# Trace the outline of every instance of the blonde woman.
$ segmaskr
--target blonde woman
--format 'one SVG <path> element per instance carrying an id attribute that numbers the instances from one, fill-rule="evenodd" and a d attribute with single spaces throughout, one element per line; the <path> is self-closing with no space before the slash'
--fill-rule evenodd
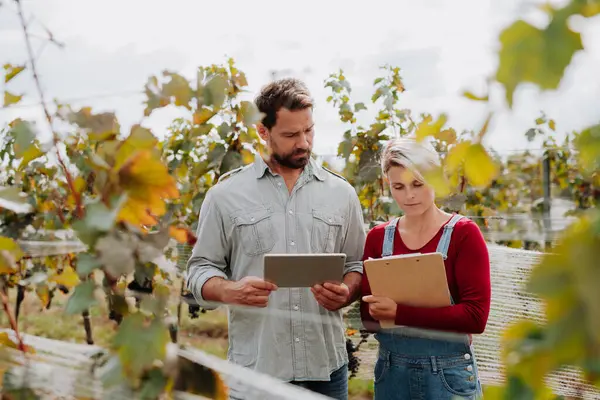
<path id="1" fill-rule="evenodd" d="M 440 400 L 456 398 L 474 399 L 482 395 L 472 344 L 472 334 L 483 333 L 487 322 L 491 298 L 489 257 L 486 244 L 479 228 L 475 223 L 463 216 L 444 212 L 436 206 L 434 189 L 422 178 L 425 172 L 440 165 L 439 156 L 430 144 L 406 138 L 391 140 L 383 150 L 381 163 L 382 171 L 390 186 L 391 193 L 404 215 L 373 228 L 367 236 L 363 259 L 403 254 L 440 252 L 443 256 L 453 305 L 439 308 L 424 308 L 395 303 L 392 299 L 372 295 L 367 276 L 363 273 L 362 286 L 361 317 L 366 328 L 375 334 L 380 346 L 375 371 L 375 400 L 431 399 Z M 378 320 L 393 320 L 400 328 L 382 329 Z M 431 335 L 437 331 L 453 332 L 452 336 Z"/>

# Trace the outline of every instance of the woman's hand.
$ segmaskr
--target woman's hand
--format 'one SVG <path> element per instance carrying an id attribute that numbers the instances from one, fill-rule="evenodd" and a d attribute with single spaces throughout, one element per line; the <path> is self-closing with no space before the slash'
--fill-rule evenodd
<path id="1" fill-rule="evenodd" d="M 397 305 L 392 299 L 385 297 L 369 295 L 362 298 L 363 301 L 369 304 L 369 313 L 374 319 L 379 321 L 384 320 L 395 320 L 396 316 L 397 309 Z"/>

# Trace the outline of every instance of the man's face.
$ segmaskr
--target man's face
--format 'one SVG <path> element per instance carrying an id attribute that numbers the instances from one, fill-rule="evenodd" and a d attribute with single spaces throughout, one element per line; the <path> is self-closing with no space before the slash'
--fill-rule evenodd
<path id="1" fill-rule="evenodd" d="M 283 108 L 278 111 L 275 125 L 269 131 L 263 126 L 259 126 L 259 135 L 266 141 L 272 157 L 278 164 L 284 167 L 292 169 L 300 169 L 307 165 L 310 159 L 312 149 L 314 133 L 314 125 L 311 108 L 293 111 Z"/>

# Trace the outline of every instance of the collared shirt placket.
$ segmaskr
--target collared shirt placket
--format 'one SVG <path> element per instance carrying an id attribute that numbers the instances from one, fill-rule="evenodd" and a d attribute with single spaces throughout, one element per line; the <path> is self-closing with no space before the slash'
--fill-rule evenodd
<path id="1" fill-rule="evenodd" d="M 291 321 L 292 357 L 294 372 L 294 376 L 304 376 L 308 374 L 306 339 L 303 324 L 302 290 L 299 288 L 289 288 L 290 297 L 289 302 L 291 308 L 290 312 L 292 316 Z M 291 254 L 298 253 L 298 245 L 296 236 L 298 220 L 296 213 L 296 194 L 301 188 L 310 182 L 312 175 L 310 171 L 305 169 L 301 175 L 290 193 L 289 193 L 286 185 L 281 183 L 283 181 L 282 177 L 278 176 L 273 177 L 279 190 L 284 191 L 285 205 L 285 227 L 286 245 L 287 253 Z"/>

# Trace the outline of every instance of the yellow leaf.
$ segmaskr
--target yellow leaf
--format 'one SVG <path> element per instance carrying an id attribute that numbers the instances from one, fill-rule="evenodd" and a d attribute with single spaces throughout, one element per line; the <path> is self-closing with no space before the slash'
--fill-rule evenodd
<path id="1" fill-rule="evenodd" d="M 205 123 L 213 117 L 216 113 L 213 111 L 205 107 L 202 107 L 202 108 L 195 113 L 194 113 L 193 117 L 193 121 L 195 125 L 200 125 Z"/>
<path id="2" fill-rule="evenodd" d="M 25 66 L 14 65 L 8 64 L 3 65 L 5 72 L 5 80 L 4 78 L 5 83 L 7 83 L 11 80 L 15 78 L 18 74 L 25 70 Z"/>
<path id="3" fill-rule="evenodd" d="M 421 141 L 429 136 L 435 136 L 442 129 L 448 119 L 444 113 L 436 121 L 432 123 L 432 116 L 426 116 L 418 125 L 415 133 L 417 141 Z"/>
<path id="4" fill-rule="evenodd" d="M 43 284 L 36 286 L 36 293 L 41 302 L 43 307 L 46 308 L 50 300 L 50 295 L 48 286 L 44 284 Z"/>
<path id="5" fill-rule="evenodd" d="M 442 168 L 437 168 L 424 172 L 423 176 L 428 185 L 432 187 L 435 192 L 437 198 L 442 198 L 447 196 L 451 193 L 451 189 L 449 185 L 449 182 L 444 175 Z"/>
<path id="6" fill-rule="evenodd" d="M 483 187 L 489 184 L 494 179 L 498 172 L 498 168 L 493 161 L 485 149 L 481 144 L 474 144 L 469 147 L 466 157 L 464 167 L 466 176 L 472 186 L 477 187 Z"/>
<path id="7" fill-rule="evenodd" d="M 160 157 L 158 149 L 158 139 L 154 136 L 150 130 L 139 125 L 134 125 L 131 129 L 129 136 L 120 144 L 115 159 L 115 168 L 120 168 L 127 159 L 138 150 L 148 150 L 152 151 L 154 157 Z"/>
<path id="8" fill-rule="evenodd" d="M 242 160 L 245 165 L 251 164 L 254 160 L 255 159 L 255 155 L 250 151 L 246 149 L 242 149 L 240 153 L 241 153 L 242 157 Z"/>
<path id="9" fill-rule="evenodd" d="M 33 144 L 27 148 L 24 152 L 22 157 L 21 162 L 18 168 L 20 170 L 24 169 L 30 162 L 44 155 L 44 153 L 40 150 L 38 146 L 34 144 Z"/>
<path id="10" fill-rule="evenodd" d="M 551 120 L 548 121 L 548 126 L 549 126 L 551 130 L 555 131 L 556 130 L 556 126 L 555 121 L 551 119 Z"/>
<path id="11" fill-rule="evenodd" d="M 62 285 L 70 289 L 77 285 L 79 282 L 79 278 L 75 270 L 69 265 L 65 268 L 63 270 L 60 274 L 55 273 L 48 278 L 48 282 L 54 282 L 57 284 Z"/>
<path id="12" fill-rule="evenodd" d="M 452 127 L 448 129 L 442 130 L 438 133 L 435 135 L 436 139 L 443 141 L 444 141 L 449 144 L 454 144 L 456 141 L 457 136 L 455 131 Z"/>
<path id="13" fill-rule="evenodd" d="M 449 172 L 453 172 L 457 170 L 463 163 L 465 159 L 470 146 L 470 142 L 462 142 L 458 143 L 450 149 L 446 157 L 445 162 L 447 168 Z"/>
<path id="14" fill-rule="evenodd" d="M 16 95 L 11 93 L 5 90 L 4 95 L 4 106 L 6 107 L 17 103 L 22 100 L 23 95 Z"/>
<path id="15" fill-rule="evenodd" d="M 18 245 L 13 239 L 6 237 L 0 236 L 0 273 L 6 274 L 15 272 L 16 268 L 16 262 L 20 260 L 23 254 Z"/>
<path id="16" fill-rule="evenodd" d="M 179 243 L 186 244 L 191 244 L 195 243 L 196 239 L 195 235 L 188 229 L 186 228 L 172 226 L 168 228 L 170 236 L 177 240 Z"/>
<path id="17" fill-rule="evenodd" d="M 581 15 L 585 17 L 592 17 L 598 14 L 600 14 L 600 1 L 595 0 L 597 1 L 584 1 L 581 10 Z"/>
<path id="18" fill-rule="evenodd" d="M 156 224 L 156 218 L 161 216 L 167 211 L 163 199 L 174 199 L 180 195 L 176 185 L 176 180 L 170 175 L 165 165 L 158 159 L 152 156 L 151 152 L 147 150 L 140 150 L 128 159 L 118 171 L 119 182 L 122 188 L 127 192 L 128 198 L 119 215 L 119 220 L 135 224 L 152 225 Z"/>

